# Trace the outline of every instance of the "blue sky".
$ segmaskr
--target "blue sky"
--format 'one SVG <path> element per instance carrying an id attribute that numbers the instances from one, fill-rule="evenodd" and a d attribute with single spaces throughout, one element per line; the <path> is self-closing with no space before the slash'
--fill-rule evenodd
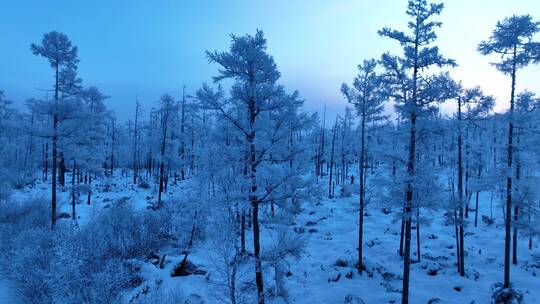
<path id="1" fill-rule="evenodd" d="M 356 65 L 364 59 L 377 57 L 385 51 L 399 52 L 399 46 L 392 41 L 378 37 L 377 30 L 386 25 L 404 30 L 406 23 L 406 0 L 365 0 L 349 1 L 297 0 L 253 1 L 241 0 L 219 1 L 106 1 L 102 0 L 84 1 L 53 0 L 49 1 L 1 0 L 0 35 L 2 39 L 0 73 L 0 86 L 9 98 L 21 107 L 26 98 L 43 96 L 41 89 L 51 88 L 52 72 L 44 59 L 33 56 L 29 49 L 30 43 L 40 41 L 43 33 L 53 30 L 65 32 L 79 49 L 79 73 L 86 85 L 96 85 L 109 96 L 108 107 L 114 110 L 122 121 L 133 116 L 136 94 L 146 109 L 156 104 L 160 95 L 166 92 L 178 97 L 184 82 L 188 87 L 188 93 L 192 93 L 204 82 L 209 82 L 217 67 L 207 62 L 204 50 L 224 50 L 229 46 L 229 34 L 254 33 L 257 28 L 264 30 L 268 41 L 269 52 L 273 55 L 282 74 L 281 82 L 291 90 L 298 89 L 306 101 L 306 110 L 321 110 L 326 103 L 330 115 L 342 112 L 346 104 L 339 92 L 340 83 L 351 81 L 356 72 Z M 446 56 L 457 60 L 460 66 L 453 71 L 454 76 L 470 86 L 479 85 L 488 93 L 497 96 L 497 110 L 502 111 L 507 107 L 509 81 L 488 64 L 491 59 L 477 54 L 476 46 L 483 39 L 487 39 L 497 20 L 509 15 L 529 13 L 540 20 L 540 1 L 526 0 L 447 0 L 440 20 L 445 23 L 439 33 L 439 45 Z M 527 88 L 540 94 L 539 67 L 535 65 L 518 74 L 518 90 Z"/>

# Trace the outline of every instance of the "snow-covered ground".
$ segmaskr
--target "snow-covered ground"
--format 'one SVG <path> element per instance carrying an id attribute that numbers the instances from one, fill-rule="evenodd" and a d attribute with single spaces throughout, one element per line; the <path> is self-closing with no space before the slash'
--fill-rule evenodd
<path id="1" fill-rule="evenodd" d="M 289 295 L 287 303 L 344 303 L 346 298 L 350 299 L 360 298 L 366 303 L 400 303 L 402 259 L 398 254 L 400 223 L 395 221 L 395 213 L 384 214 L 376 205 L 368 205 L 365 219 L 364 254 L 367 271 L 360 276 L 354 267 L 357 257 L 358 219 L 358 195 L 344 198 L 325 199 L 320 202 L 306 202 L 290 229 L 306 237 L 305 247 L 300 257 L 287 259 L 289 272 L 284 281 Z M 460 277 L 456 267 L 454 226 L 445 224 L 444 211 L 432 211 L 422 210 L 422 216 L 431 219 L 431 224 L 420 226 L 422 260 L 416 263 L 416 231 L 412 233 L 412 259 L 415 263 L 411 267 L 411 303 L 490 303 L 491 287 L 494 283 L 501 282 L 503 277 L 504 233 L 500 214 L 496 214 L 497 222 L 488 226 L 479 219 L 478 228 L 473 225 L 474 212 L 470 213 L 470 222 L 466 229 L 466 277 Z M 126 302 L 145 290 L 174 290 L 186 297 L 200 298 L 207 303 L 218 303 L 215 296 L 217 285 L 211 281 L 213 268 L 209 253 L 209 244 L 198 242 L 190 256 L 190 260 L 209 273 L 205 275 L 194 275 L 174 278 L 170 276 L 172 269 L 184 257 L 178 249 L 163 248 L 167 260 L 163 269 L 147 262 L 142 268 L 145 283 L 124 295 Z M 115 184 L 110 192 L 95 191 L 92 205 L 81 204 L 76 207 L 82 224 L 91 222 L 93 215 L 102 208 L 122 198 L 128 198 L 129 202 L 138 208 L 144 208 L 155 199 L 151 190 L 145 190 L 131 186 L 128 179 L 117 178 L 108 182 Z M 519 264 L 510 268 L 513 285 L 524 293 L 525 303 L 540 303 L 540 260 L 534 258 L 540 256 L 540 249 L 536 239 L 532 250 L 527 249 L 527 241 L 523 239 L 518 242 Z M 39 184 L 33 189 L 18 191 L 13 197 L 20 199 L 31 197 L 48 197 L 48 184 Z M 0 282 L 0 303 L 13 303 L 9 299 L 11 293 L 8 282 Z M 489 215 L 490 194 L 482 193 L 480 197 L 480 214 Z M 70 213 L 69 192 L 61 194 L 64 203 L 60 210 Z M 169 188 L 170 193 L 174 195 L 180 194 L 189 182 L 185 182 Z M 265 277 L 267 287 L 272 285 L 273 270 L 266 266 Z M 252 276 L 253 265 L 249 259 L 243 265 L 246 276 Z M 263 225 L 263 252 L 266 247 L 264 235 L 271 232 L 272 227 Z M 251 231 L 248 231 L 247 249 L 251 248 Z M 268 303 L 286 303 L 281 299 L 270 299 Z M 494 208 L 497 213 L 501 208 Z"/>
<path id="2" fill-rule="evenodd" d="M 358 234 L 357 197 L 325 200 L 323 205 L 307 207 L 297 222 L 302 223 L 318 221 L 316 225 L 307 228 L 317 230 L 312 233 L 304 255 L 291 269 L 294 275 L 288 282 L 294 303 L 340 303 L 349 294 L 360 296 L 366 303 L 400 303 L 402 259 L 398 256 L 400 224 L 392 222 L 392 214 L 386 215 L 379 210 L 367 207 L 369 216 L 365 216 L 364 254 L 368 272 L 360 276 L 352 266 L 357 259 L 356 247 Z M 491 285 L 502 280 L 503 273 L 504 237 L 504 229 L 501 222 L 487 226 L 481 222 L 477 228 L 470 224 L 466 231 L 466 277 L 460 277 L 456 267 L 454 229 L 453 225 L 446 226 L 442 212 L 434 212 L 423 215 L 434 220 L 429 226 L 420 226 L 422 261 L 412 265 L 411 276 L 411 303 L 427 303 L 433 299 L 439 298 L 444 303 L 490 303 Z M 532 259 L 532 255 L 540 253 L 537 243 L 531 251 L 526 248 L 526 240 L 518 243 L 519 264 L 512 267 L 511 274 L 514 285 L 525 293 L 525 303 L 540 303 L 540 269 L 532 267 L 526 270 Z M 416 261 L 416 232 L 413 231 L 412 252 Z M 488 195 L 482 197 L 480 206 L 489 208 Z M 348 267 L 335 266 L 337 258 L 348 262 Z M 484 214 L 489 214 L 488 210 L 484 208 Z M 352 274 L 352 279 L 346 276 Z"/>
<path id="3" fill-rule="evenodd" d="M 17 297 L 14 291 L 14 289 L 9 282 L 0 279 L 0 303 L 5 304 L 18 304 L 21 302 L 17 300 Z"/>

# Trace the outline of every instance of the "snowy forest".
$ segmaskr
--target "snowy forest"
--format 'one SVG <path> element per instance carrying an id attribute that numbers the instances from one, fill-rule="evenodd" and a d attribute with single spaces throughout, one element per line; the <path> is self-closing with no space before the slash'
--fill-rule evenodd
<path id="1" fill-rule="evenodd" d="M 540 96 L 534 93 L 540 87 L 517 90 L 521 72 L 540 62 L 540 15 L 511 15 L 491 25 L 491 36 L 477 37 L 476 52 L 492 65 L 491 73 L 504 75 L 508 107 L 499 112 L 493 108 L 501 101 L 478 86 L 467 86 L 450 72 L 461 63 L 446 56 L 438 44 L 438 34 L 447 30 L 441 20 L 446 6 L 424 0 L 410 0 L 400 8 L 408 21 L 398 28 L 384 27 L 377 31 L 380 40 L 398 47 L 400 52 L 380 49 L 380 57 L 357 59 L 357 76 L 334 88 L 346 110 L 336 116 L 322 107 L 317 111 L 307 111 L 304 106 L 310 102 L 301 92 L 282 83 L 280 69 L 269 49 L 273 40 L 260 28 L 229 35 L 229 48 L 207 50 L 205 56 L 215 75 L 197 87 L 179 87 L 181 94 L 166 92 L 148 108 L 139 99 L 130 100 L 130 119 L 121 119 L 109 108 L 107 91 L 88 85 L 79 75 L 79 50 L 76 43 L 61 30 L 43 32 L 42 39 L 26 46 L 27 52 L 49 66 L 50 87 L 18 106 L 10 101 L 10 87 L 0 87 L 0 303 L 22 303 L 229 303 L 335 303 L 358 304 L 387 303 L 540 303 Z"/>

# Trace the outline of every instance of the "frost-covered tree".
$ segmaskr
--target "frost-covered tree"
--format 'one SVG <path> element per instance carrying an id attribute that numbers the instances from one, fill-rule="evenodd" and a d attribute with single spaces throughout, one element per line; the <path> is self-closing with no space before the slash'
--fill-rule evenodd
<path id="1" fill-rule="evenodd" d="M 31 44 L 31 49 L 34 55 L 46 58 L 53 69 L 55 82 L 53 87 L 54 93 L 54 99 L 51 110 L 53 129 L 51 138 L 52 154 L 52 172 L 51 195 L 51 227 L 54 228 L 56 221 L 57 213 L 56 209 L 57 205 L 56 183 L 57 171 L 57 150 L 58 140 L 59 106 L 58 104 L 61 97 L 62 89 L 67 83 L 62 81 L 62 75 L 66 76 L 68 75 L 72 76 L 78 62 L 77 55 L 77 46 L 72 46 L 71 42 L 65 34 L 54 31 L 44 35 L 40 45 L 35 44 Z"/>
<path id="2" fill-rule="evenodd" d="M 411 33 L 385 28 L 379 31 L 380 35 L 398 41 L 403 48 L 403 57 L 396 58 L 402 68 L 388 72 L 395 73 L 396 83 L 406 82 L 405 99 L 399 100 L 401 104 L 400 110 L 404 118 L 409 120 L 409 137 L 407 167 L 407 173 L 410 177 L 406 180 L 405 191 L 404 216 L 405 225 L 403 281 L 402 298 L 402 303 L 406 304 L 409 300 L 410 254 L 411 232 L 411 218 L 413 205 L 414 189 L 413 185 L 416 176 L 415 172 L 417 129 L 417 120 L 426 110 L 433 101 L 440 101 L 444 91 L 431 87 L 438 79 L 426 73 L 430 67 L 437 66 L 441 67 L 455 65 L 454 61 L 444 58 L 440 53 L 438 47 L 432 45 L 437 37 L 435 30 L 441 26 L 440 22 L 431 20 L 442 12 L 443 4 L 429 3 L 425 0 L 410 0 L 406 13 L 412 19 L 408 24 Z M 408 74 L 401 75 L 402 71 Z"/>
<path id="3" fill-rule="evenodd" d="M 141 107 L 139 102 L 137 98 L 136 102 L 134 122 L 133 129 L 133 145 L 132 158 L 133 180 L 133 184 L 138 184 L 139 178 L 140 157 L 140 153 L 139 149 L 140 145 L 140 132 L 139 127 L 140 123 Z"/>
<path id="4" fill-rule="evenodd" d="M 385 96 L 381 79 L 376 73 L 375 69 L 377 65 L 375 59 L 365 60 L 362 64 L 358 66 L 359 72 L 358 76 L 354 79 L 352 88 L 343 83 L 341 91 L 348 101 L 356 107 L 360 122 L 360 141 L 359 164 L 359 183 L 360 187 L 359 220 L 358 253 L 358 271 L 362 275 L 363 265 L 363 228 L 365 201 L 365 189 L 366 183 L 364 180 L 366 176 L 364 171 L 366 166 L 366 130 L 367 124 L 383 119 L 383 115 Z"/>
<path id="5" fill-rule="evenodd" d="M 514 118 L 515 142 L 515 176 L 514 189 L 516 197 L 513 199 L 514 209 L 513 221 L 514 220 L 512 240 L 512 263 L 516 265 L 518 261 L 517 254 L 518 227 L 529 237 L 529 248 L 532 248 L 532 238 L 538 232 L 535 232 L 534 221 L 538 216 L 537 204 L 539 200 L 537 188 L 538 182 L 538 177 L 534 173 L 538 167 L 538 135 L 540 131 L 539 117 L 540 99 L 531 91 L 526 90 L 516 95 Z"/>
<path id="6" fill-rule="evenodd" d="M 104 101 L 109 97 L 100 92 L 98 88 L 92 86 L 82 91 L 82 97 L 84 105 L 80 119 L 76 122 L 79 129 L 79 133 L 73 140 L 76 146 L 77 146 L 73 157 L 75 163 L 78 159 L 79 164 L 74 167 L 84 171 L 87 176 L 88 174 L 87 204 L 91 204 L 92 184 L 92 177 L 101 177 L 103 173 L 102 167 L 106 160 L 107 150 L 105 149 L 107 125 L 113 114 L 107 110 Z"/>
<path id="7" fill-rule="evenodd" d="M 231 45 L 228 52 L 206 52 L 209 60 L 220 65 L 219 74 L 213 78 L 216 83 L 229 78 L 234 80 L 228 98 L 220 87 L 213 89 L 206 84 L 196 93 L 205 108 L 214 110 L 217 114 L 240 133 L 240 141 L 245 159 L 244 175 L 248 193 L 247 198 L 252 212 L 251 217 L 253 229 L 253 245 L 255 265 L 255 278 L 257 289 L 257 302 L 261 304 L 265 302 L 265 295 L 261 249 L 259 213 L 261 204 L 271 204 L 275 202 L 295 200 L 288 189 L 298 173 L 295 157 L 299 152 L 299 146 L 294 144 L 294 135 L 304 128 L 307 119 L 297 112 L 302 103 L 297 93 L 287 94 L 282 86 L 277 83 L 280 74 L 273 59 L 266 51 L 266 41 L 262 31 L 257 31 L 255 35 L 231 36 Z M 293 142 L 289 141 L 293 135 Z"/>
<path id="8" fill-rule="evenodd" d="M 28 136 L 27 128 L 30 128 L 34 120 L 30 121 L 33 117 L 24 116 L 15 109 L 11 101 L 5 96 L 4 91 L 0 90 L 0 202 L 7 200 L 12 188 L 20 188 L 25 186 L 31 179 L 35 172 L 32 136 Z"/>
<path id="9" fill-rule="evenodd" d="M 540 63 L 540 43 L 533 41 L 534 35 L 540 31 L 540 23 L 534 21 L 530 15 L 525 15 L 521 16 L 513 15 L 497 23 L 489 39 L 480 43 L 477 50 L 483 55 L 487 55 L 494 54 L 500 57 L 500 61 L 493 64 L 499 71 L 511 77 L 510 105 L 508 116 L 507 161 L 505 228 L 505 259 L 503 288 L 510 288 L 510 272 L 511 240 L 513 187 L 515 163 L 514 148 L 515 144 L 514 140 L 514 122 L 516 78 L 518 69 L 522 69 L 532 63 Z"/>
<path id="10" fill-rule="evenodd" d="M 464 191 L 464 171 L 468 182 L 469 170 L 469 159 L 465 160 L 467 164 L 465 169 L 463 162 L 464 157 L 463 152 L 464 130 L 463 121 L 467 122 L 465 135 L 469 133 L 469 127 L 471 123 L 485 115 L 493 108 L 494 102 L 493 97 L 484 95 L 479 87 L 471 89 L 466 89 L 458 88 L 456 83 L 457 107 L 457 112 L 456 116 L 457 122 L 457 196 L 456 205 L 454 211 L 454 215 L 456 215 L 456 209 L 459 210 L 459 219 L 455 219 L 459 229 L 459 238 L 456 234 L 458 265 L 458 270 L 461 276 L 465 276 L 465 256 L 464 233 L 465 224 L 464 215 L 465 215 L 464 208 L 468 208 L 468 203 L 470 199 L 470 195 L 469 191 Z M 479 171 L 481 171 L 481 164 L 480 167 Z M 478 212 L 476 207 L 476 213 Z"/>
<path id="11" fill-rule="evenodd" d="M 174 131 L 171 124 L 175 121 L 177 112 L 177 104 L 171 96 L 166 94 L 161 97 L 160 102 L 159 114 L 160 116 L 160 135 L 159 152 L 160 150 L 159 177 L 158 202 L 161 202 L 163 192 L 166 188 L 167 180 L 166 171 L 166 163 L 169 168 L 169 165 L 173 161 L 171 158 L 174 154 L 175 149 L 173 149 Z"/>

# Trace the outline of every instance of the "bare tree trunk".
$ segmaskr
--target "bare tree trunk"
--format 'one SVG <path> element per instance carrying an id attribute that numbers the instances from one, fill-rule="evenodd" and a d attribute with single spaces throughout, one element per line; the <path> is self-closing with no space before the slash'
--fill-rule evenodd
<path id="1" fill-rule="evenodd" d="M 180 153 L 180 168 L 181 180 L 185 180 L 185 90 L 186 86 L 184 84 L 182 92 L 181 114 L 181 134 Z"/>
<path id="2" fill-rule="evenodd" d="M 323 125 L 321 131 L 321 136 L 320 153 L 320 157 L 319 172 L 321 179 L 323 175 L 323 169 L 325 160 L 324 157 L 325 142 L 326 126 L 326 105 L 324 108 L 323 121 Z"/>
<path id="3" fill-rule="evenodd" d="M 240 252 L 243 257 L 246 253 L 246 248 L 245 243 L 246 245 L 245 238 L 246 224 L 246 220 L 245 209 L 242 209 L 241 222 L 241 250 Z"/>
<path id="4" fill-rule="evenodd" d="M 111 151 L 110 158 L 111 162 L 110 167 L 110 174 L 112 177 L 114 170 L 114 154 L 115 136 L 115 121 L 116 120 L 112 119 L 112 127 L 111 146 Z"/>
<path id="5" fill-rule="evenodd" d="M 517 247 L 518 229 L 516 225 L 514 223 L 513 232 L 512 257 L 512 263 L 516 266 L 518 262 L 517 257 Z M 515 157 L 516 159 L 515 164 L 516 162 L 516 184 L 518 184 L 519 186 L 520 172 L 521 167 L 520 164 L 520 160 L 517 153 L 516 153 Z M 517 223 L 519 218 L 519 207 L 517 204 L 514 208 L 514 222 Z M 519 144 L 519 136 L 520 135 L 516 134 L 516 139 L 518 146 Z"/>
<path id="6" fill-rule="evenodd" d="M 249 198 L 252 208 L 253 236 L 255 267 L 255 272 L 258 300 L 258 304 L 265 304 L 265 299 L 264 286 L 262 268 L 262 263 L 260 253 L 260 230 L 258 217 L 259 207 L 259 200 L 257 196 L 257 178 L 256 174 L 258 165 L 256 155 L 256 150 L 255 141 L 256 135 L 255 128 L 256 111 L 254 98 L 250 97 L 248 101 L 248 108 L 249 130 L 247 136 L 246 135 L 249 148 L 249 161 L 250 169 L 249 176 L 251 183 Z"/>
<path id="7" fill-rule="evenodd" d="M 195 139 L 194 129 L 192 126 L 191 130 L 191 134 L 190 153 L 190 174 L 194 174 L 195 162 L 195 151 L 194 153 Z M 194 115 L 191 115 L 191 124 L 193 127 L 194 123 Z"/>
<path id="8" fill-rule="evenodd" d="M 162 193 L 164 190 L 164 185 L 165 179 L 164 181 L 165 167 L 165 153 L 166 143 L 168 118 L 169 112 L 168 114 L 169 109 L 163 109 L 164 113 L 162 115 L 162 132 L 163 132 L 161 145 L 160 152 L 161 157 L 159 171 L 159 184 L 158 199 L 158 203 L 161 202 L 162 197 Z"/>
<path id="9" fill-rule="evenodd" d="M 72 218 L 75 222 L 76 220 L 76 192 L 75 185 L 76 167 L 76 162 L 77 161 L 73 160 L 72 183 Z"/>
<path id="10" fill-rule="evenodd" d="M 139 141 L 138 135 L 139 137 L 138 130 L 138 118 L 140 109 L 140 105 L 137 99 L 136 102 L 135 116 L 134 125 L 134 139 L 133 160 L 133 184 L 137 185 L 139 174 L 139 169 L 138 148 L 139 150 L 138 144 L 139 146 L 138 139 Z"/>
<path id="11" fill-rule="evenodd" d="M 52 166 L 51 205 L 51 228 L 54 229 L 56 224 L 57 214 L 56 210 L 57 206 L 56 178 L 57 176 L 57 151 L 58 129 L 58 104 L 59 82 L 59 64 L 57 60 L 55 67 L 55 105 L 53 117 L 53 132 L 52 143 Z"/>
<path id="12" fill-rule="evenodd" d="M 460 245 L 458 223 L 458 219 L 457 212 L 458 211 L 454 210 L 454 218 L 455 230 L 456 248 L 457 266 L 458 272 L 462 273 L 461 272 L 461 270 Z"/>
<path id="13" fill-rule="evenodd" d="M 48 142 L 46 142 L 44 148 L 44 176 L 43 180 L 46 181 L 48 180 L 48 153 L 49 147 Z"/>
<path id="14" fill-rule="evenodd" d="M 481 191 L 476 191 L 475 206 L 475 227 L 477 227 L 478 220 L 479 206 L 479 192 Z M 478 166 L 477 179 L 479 180 L 481 176 L 482 168 L 482 166 L 480 165 Z"/>
<path id="15" fill-rule="evenodd" d="M 474 223 L 475 227 L 477 227 L 478 221 L 478 217 L 479 201 L 479 191 L 476 191 L 475 206 L 475 219 Z"/>
<path id="16" fill-rule="evenodd" d="M 463 179 L 463 156 L 462 158 L 463 142 L 461 124 L 462 118 L 462 114 L 461 110 L 462 106 L 461 98 L 459 96 L 458 101 L 458 165 L 458 193 L 459 215 L 459 249 L 458 253 L 459 259 L 459 264 L 458 269 L 461 276 L 465 276 L 464 261 L 464 214 L 463 210 L 464 208 Z M 465 212 L 467 215 L 468 206 Z"/>
<path id="17" fill-rule="evenodd" d="M 164 161 L 161 161 L 160 164 L 159 182 L 158 201 L 159 202 L 161 202 L 162 198 L 162 193 L 164 190 Z"/>
<path id="18" fill-rule="evenodd" d="M 358 270 L 361 276 L 363 269 L 363 223 L 364 219 L 365 195 L 365 185 L 364 181 L 365 177 L 365 122 L 365 105 L 361 105 L 363 106 L 361 116 L 362 114 L 361 123 L 361 136 L 360 159 L 359 163 L 360 189 L 360 197 L 359 224 L 358 247 Z"/>
<path id="19" fill-rule="evenodd" d="M 234 259 L 231 266 L 231 273 L 229 277 L 229 288 L 230 298 L 231 304 L 235 304 L 237 303 L 236 296 L 236 280 L 238 264 L 238 252 L 236 252 Z M 237 247 L 236 250 L 238 249 Z"/>
<path id="20" fill-rule="evenodd" d="M 529 204 L 528 208 L 529 210 L 528 215 L 529 231 L 528 248 L 530 250 L 532 250 L 532 246 L 533 246 L 532 242 L 533 234 L 533 230 L 531 224 L 531 216 L 532 208 L 530 204 Z"/>
<path id="21" fill-rule="evenodd" d="M 91 187 L 92 177 L 91 174 L 88 178 L 88 190 L 87 201 L 87 205 L 90 205 L 91 203 L 91 197 L 92 189 Z"/>
<path id="22" fill-rule="evenodd" d="M 60 158 L 59 171 L 60 169 L 59 178 L 59 183 L 61 187 L 65 186 L 65 175 L 66 169 L 64 157 L 63 151 L 61 154 L 60 152 Z"/>
<path id="23" fill-rule="evenodd" d="M 337 119 L 336 117 L 336 122 L 333 131 L 332 143 L 331 148 L 330 168 L 329 179 L 329 197 L 330 199 L 333 198 L 333 193 L 332 191 L 333 187 L 332 180 L 333 176 L 334 158 L 334 153 L 335 141 L 337 126 Z"/>
<path id="24" fill-rule="evenodd" d="M 421 262 L 421 249 L 420 230 L 420 221 L 419 208 L 417 208 L 416 217 L 416 222 L 417 220 L 416 227 L 417 246 L 417 254 L 418 262 Z"/>
<path id="25" fill-rule="evenodd" d="M 505 229 L 505 254 L 504 279 L 503 288 L 510 288 L 510 251 L 512 216 L 511 214 L 512 210 L 512 174 L 511 174 L 513 163 L 513 123 L 514 101 L 516 77 L 516 60 L 517 50 L 514 46 L 512 76 L 511 87 L 510 114 L 508 127 L 509 127 L 508 135 L 507 154 L 507 163 L 508 171 L 506 195 Z"/>
<path id="26" fill-rule="evenodd" d="M 406 187 L 406 195 L 404 219 L 405 224 L 404 253 L 403 279 L 402 296 L 402 304 L 409 304 L 409 293 L 410 271 L 410 262 L 411 240 L 411 215 L 412 209 L 413 191 L 411 182 L 409 180 Z M 409 154 L 407 167 L 407 171 L 410 178 L 414 178 L 414 169 L 416 150 L 416 113 L 412 112 L 411 115 L 411 124 L 409 144 Z M 417 98 L 413 97 L 413 101 Z M 415 68 L 415 75 L 417 73 Z"/>
<path id="27" fill-rule="evenodd" d="M 403 256 L 404 242 L 404 236 L 405 222 L 403 218 L 401 222 L 400 236 L 399 251 L 399 255 L 402 256 Z"/>
<path id="28" fill-rule="evenodd" d="M 518 233 L 517 228 L 514 224 L 513 230 L 512 249 L 512 264 L 517 265 L 518 262 L 517 257 L 517 243 Z M 514 208 L 514 221 L 517 222 L 518 220 L 518 216 L 519 208 L 520 207 L 516 206 Z"/>

